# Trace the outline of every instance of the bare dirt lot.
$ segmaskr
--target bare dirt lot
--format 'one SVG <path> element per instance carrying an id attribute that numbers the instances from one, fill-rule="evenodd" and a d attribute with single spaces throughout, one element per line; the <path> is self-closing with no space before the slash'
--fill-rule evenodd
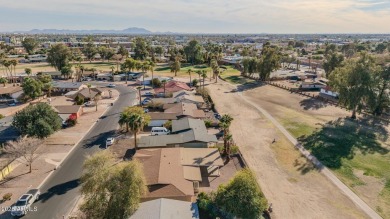
<path id="1" fill-rule="evenodd" d="M 231 129 L 235 141 L 239 146 L 249 166 L 256 174 L 260 185 L 266 196 L 273 205 L 275 218 L 366 218 L 367 216 L 363 213 L 325 177 L 312 168 L 311 164 L 307 162 L 293 146 L 278 130 L 275 126 L 271 123 L 258 111 L 243 100 L 231 89 L 235 88 L 224 82 L 221 82 L 207 86 L 214 101 L 218 112 L 223 114 L 228 113 L 234 117 Z M 268 90 L 265 86 L 244 92 L 249 99 L 255 94 L 255 102 L 258 96 L 270 98 L 266 101 L 258 100 L 260 105 L 273 114 L 289 115 L 294 122 L 287 121 L 287 125 L 296 126 L 297 132 L 307 133 L 304 129 L 314 130 L 317 125 L 299 127 L 301 120 L 306 120 L 313 125 L 312 117 L 320 122 L 324 122 L 338 116 L 345 116 L 347 113 L 337 109 L 330 111 L 323 109 L 313 110 L 313 116 L 298 118 L 294 112 L 293 104 L 298 108 L 302 107 L 299 100 L 289 99 L 294 97 L 288 96 L 281 100 L 284 95 L 276 88 Z M 272 105 L 284 100 L 288 101 L 286 107 L 275 109 Z M 276 144 L 271 142 L 276 138 Z M 306 106 L 312 108 L 317 106 Z"/>

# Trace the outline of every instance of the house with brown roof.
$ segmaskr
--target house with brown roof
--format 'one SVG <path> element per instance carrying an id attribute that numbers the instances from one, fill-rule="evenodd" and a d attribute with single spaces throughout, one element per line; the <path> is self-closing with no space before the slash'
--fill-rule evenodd
<path id="1" fill-rule="evenodd" d="M 148 189 L 145 195 L 141 199 L 142 202 L 148 201 L 161 198 L 165 198 L 186 201 L 193 201 L 194 197 L 194 183 L 197 184 L 202 181 L 202 177 L 207 177 L 210 175 L 207 171 L 202 173 L 207 176 L 202 176 L 201 168 L 213 170 L 223 166 L 223 161 L 218 150 L 214 148 L 200 148 L 196 149 L 178 148 L 162 148 L 158 149 L 142 149 L 137 151 L 134 157 L 142 163 Z M 215 174 L 215 172 L 210 174 Z"/>
<path id="2" fill-rule="evenodd" d="M 176 99 L 176 102 L 189 103 L 196 104 L 198 108 L 204 107 L 203 106 L 205 102 L 202 96 L 200 95 L 196 95 L 194 91 L 189 91 L 183 90 L 181 91 L 180 91 L 173 93 L 173 98 Z"/>
<path id="3" fill-rule="evenodd" d="M 192 90 L 187 84 L 183 82 L 175 81 L 172 80 L 172 81 L 167 82 L 165 85 L 165 93 L 173 93 L 178 91 L 187 90 Z M 164 86 L 160 87 L 162 88 L 155 88 L 154 91 L 157 96 L 164 96 Z"/>
<path id="4" fill-rule="evenodd" d="M 64 121 L 65 121 L 72 115 L 76 116 L 76 118 L 78 118 L 82 115 L 83 111 L 83 109 L 81 105 L 62 105 L 58 106 L 55 106 L 53 107 L 54 109 L 58 114 L 60 118 Z"/>
<path id="5" fill-rule="evenodd" d="M 207 129 L 203 121 L 203 120 L 187 118 L 185 118 L 178 120 L 172 120 L 172 134 L 167 135 L 147 136 L 142 136 L 137 144 L 138 148 L 165 148 L 174 147 L 197 148 L 207 148 L 215 145 L 218 141 L 215 135 L 208 134 Z"/>
<path id="6" fill-rule="evenodd" d="M 16 101 L 24 92 L 23 93 L 23 88 L 19 86 L 8 86 L 6 87 L 0 87 L 0 99 L 2 99 L 5 101 L 3 102 L 8 102 L 10 100 Z"/>
<path id="7" fill-rule="evenodd" d="M 150 127 L 159 127 L 164 125 L 167 121 L 171 121 L 176 120 L 178 119 L 176 114 L 175 113 L 171 113 L 155 112 L 151 112 L 147 114 L 151 117 L 151 119 L 148 125 Z"/>
<path id="8" fill-rule="evenodd" d="M 180 118 L 188 117 L 191 118 L 203 119 L 208 118 L 203 110 L 199 110 L 195 104 L 191 103 L 174 103 L 172 104 L 164 104 L 163 107 L 165 113 L 174 113 Z"/>

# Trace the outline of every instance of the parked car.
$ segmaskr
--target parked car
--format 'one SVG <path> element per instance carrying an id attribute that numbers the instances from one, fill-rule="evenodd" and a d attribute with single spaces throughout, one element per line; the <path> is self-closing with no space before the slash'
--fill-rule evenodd
<path id="1" fill-rule="evenodd" d="M 149 109 L 148 108 L 144 108 L 144 112 L 147 113 L 149 112 Z"/>
<path id="2" fill-rule="evenodd" d="M 8 103 L 8 106 L 16 106 L 16 103 L 14 102 L 10 103 Z"/>
<path id="3" fill-rule="evenodd" d="M 151 92 L 147 92 L 143 95 L 146 96 L 153 96 L 155 95 Z"/>
<path id="4" fill-rule="evenodd" d="M 109 137 L 111 138 L 107 138 L 106 141 L 106 148 L 109 146 L 113 145 L 115 140 L 113 139 L 115 138 Z"/>
<path id="5" fill-rule="evenodd" d="M 36 201 L 39 200 L 40 191 L 37 189 L 32 189 L 27 192 L 27 193 L 22 195 L 14 205 L 11 209 L 11 215 L 14 216 L 22 216 L 26 214 L 29 210 L 30 206 Z"/>
<path id="6" fill-rule="evenodd" d="M 218 113 L 214 113 L 215 118 L 218 120 L 219 120 L 223 117 Z"/>
<path id="7" fill-rule="evenodd" d="M 95 102 L 91 101 L 89 101 L 84 104 L 86 107 L 91 107 L 95 106 Z"/>
<path id="8" fill-rule="evenodd" d="M 113 88 L 117 86 L 114 84 L 109 84 L 108 83 L 107 87 Z"/>
<path id="9" fill-rule="evenodd" d="M 153 127 L 151 131 L 151 135 L 153 136 L 158 135 L 168 135 L 170 132 L 171 131 L 164 127 Z"/>
<path id="10" fill-rule="evenodd" d="M 142 105 L 147 105 L 145 104 L 151 103 L 151 99 L 145 99 L 142 101 Z"/>

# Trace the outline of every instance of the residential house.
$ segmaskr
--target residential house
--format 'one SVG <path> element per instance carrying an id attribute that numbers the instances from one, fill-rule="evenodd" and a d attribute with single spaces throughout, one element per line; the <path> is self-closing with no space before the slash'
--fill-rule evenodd
<path id="1" fill-rule="evenodd" d="M 87 87 L 87 86 L 80 82 L 68 82 L 54 81 L 53 83 L 52 81 L 53 87 L 53 91 L 62 92 L 77 91 Z"/>
<path id="2" fill-rule="evenodd" d="M 9 86 L 5 87 L 0 87 L 0 102 L 17 102 L 17 99 L 22 96 L 24 92 L 23 93 L 23 88 L 19 86 Z"/>
<path id="3" fill-rule="evenodd" d="M 163 107 L 165 113 L 175 113 L 179 118 L 188 117 L 192 118 L 203 119 L 208 118 L 203 110 L 199 110 L 195 104 L 191 103 L 174 103 L 172 104 L 164 104 Z"/>
<path id="4" fill-rule="evenodd" d="M 193 201 L 196 188 L 202 180 L 203 178 L 211 176 L 218 176 L 219 172 L 219 168 L 223 166 L 223 161 L 217 148 L 161 148 L 159 149 L 144 149 L 138 150 L 134 156 L 134 158 L 140 161 L 143 166 L 145 171 L 146 185 L 148 186 L 148 190 L 141 201 L 148 201 L 163 198 L 185 201 Z M 203 168 L 207 171 L 202 171 Z"/>
<path id="5" fill-rule="evenodd" d="M 177 118 L 176 114 L 172 113 L 153 112 L 152 112 L 148 113 L 148 114 L 151 118 L 150 122 L 148 125 L 148 126 L 153 127 L 157 127 L 162 126 L 168 121 L 177 120 Z"/>
<path id="6" fill-rule="evenodd" d="M 339 94 L 337 92 L 333 91 L 332 90 L 329 86 L 324 87 L 326 88 L 321 88 L 320 93 L 320 95 L 323 95 L 327 97 L 338 98 Z"/>
<path id="7" fill-rule="evenodd" d="M 138 210 L 128 219 L 138 219 L 142 218 L 157 219 L 199 219 L 199 211 L 197 203 L 185 201 L 174 200 L 172 199 L 161 198 L 141 203 L 140 204 Z"/>
<path id="8" fill-rule="evenodd" d="M 141 77 L 137 79 L 136 83 L 140 85 L 151 85 L 152 83 L 152 79 L 154 78 L 150 77 L 147 77 L 143 78 Z M 172 77 L 154 77 L 155 80 L 156 78 L 160 80 L 161 81 L 165 80 L 167 81 L 171 81 L 172 79 Z"/>
<path id="9" fill-rule="evenodd" d="M 183 82 L 175 81 L 172 80 L 172 81 L 167 82 L 165 85 L 165 93 L 173 93 L 178 91 L 187 90 L 192 90 L 187 84 Z M 154 91 L 157 96 L 164 96 L 164 86 L 163 86 L 159 88 L 155 88 Z"/>
<path id="10" fill-rule="evenodd" d="M 82 106 L 78 105 L 63 105 L 59 106 L 54 106 L 54 110 L 58 113 L 59 117 L 64 121 L 65 121 L 72 115 L 76 116 L 76 118 L 78 118 L 82 115 L 83 111 L 83 110 Z"/>
<path id="11" fill-rule="evenodd" d="M 300 86 L 301 89 L 314 89 L 312 90 L 316 89 L 320 90 L 321 88 L 325 88 L 327 85 L 323 83 L 316 81 L 303 81 Z"/>
<path id="12" fill-rule="evenodd" d="M 215 135 L 208 134 L 207 129 L 205 125 L 203 120 L 187 118 L 184 118 L 179 120 L 172 120 L 172 134 L 168 135 L 150 136 L 142 136 L 139 141 L 137 146 L 140 148 L 152 148 L 175 147 L 198 148 L 207 148 L 215 145 L 218 141 Z"/>
<path id="13" fill-rule="evenodd" d="M 180 91 L 173 93 L 173 98 L 177 99 L 176 100 L 176 102 L 188 103 L 197 104 L 195 105 L 199 108 L 201 108 L 203 107 L 205 102 L 204 101 L 203 97 L 200 95 L 196 95 L 194 91 L 189 91 L 184 90 Z"/>

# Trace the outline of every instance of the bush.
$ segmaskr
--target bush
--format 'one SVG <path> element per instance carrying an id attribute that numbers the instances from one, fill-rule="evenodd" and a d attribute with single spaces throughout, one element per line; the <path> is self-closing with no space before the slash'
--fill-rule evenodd
<path id="1" fill-rule="evenodd" d="M 172 98 L 173 97 L 173 93 L 171 92 L 169 92 L 165 94 L 165 98 Z"/>
<path id="2" fill-rule="evenodd" d="M 201 88 L 197 88 L 196 90 L 196 94 L 200 95 L 204 98 L 208 98 L 209 94 L 208 90 L 206 89 Z"/>
<path id="3" fill-rule="evenodd" d="M 1 114 L 0 115 L 0 119 L 4 118 L 5 116 Z"/>
<path id="4" fill-rule="evenodd" d="M 156 109 L 162 109 L 163 105 L 163 103 L 159 102 L 151 102 L 147 104 L 148 109 L 149 108 Z"/>
<path id="5" fill-rule="evenodd" d="M 192 86 L 196 86 L 195 87 L 197 86 L 199 82 L 198 79 L 193 79 L 192 82 Z"/>
<path id="6" fill-rule="evenodd" d="M 206 128 L 208 128 L 212 126 L 212 121 L 207 119 L 208 120 L 204 120 L 204 125 L 205 123 Z"/>
<path id="7" fill-rule="evenodd" d="M 170 120 L 166 122 L 165 122 L 163 126 L 171 131 L 172 131 L 172 121 Z"/>
<path id="8" fill-rule="evenodd" d="M 74 115 L 73 115 L 69 116 L 70 117 L 66 120 L 66 124 L 70 127 L 72 127 L 76 125 L 77 123 L 77 117 Z"/>
<path id="9" fill-rule="evenodd" d="M 84 100 L 85 102 L 84 98 L 77 96 L 76 96 L 74 100 L 75 100 L 76 104 L 76 105 L 80 105 L 84 104 Z"/>
<path id="10" fill-rule="evenodd" d="M 162 84 L 161 81 L 157 78 L 153 78 L 152 81 L 153 86 L 159 88 L 163 85 Z"/>
<path id="11" fill-rule="evenodd" d="M 7 193 L 3 195 L 3 199 L 2 200 L 4 201 L 11 200 L 12 194 L 13 193 Z"/>

